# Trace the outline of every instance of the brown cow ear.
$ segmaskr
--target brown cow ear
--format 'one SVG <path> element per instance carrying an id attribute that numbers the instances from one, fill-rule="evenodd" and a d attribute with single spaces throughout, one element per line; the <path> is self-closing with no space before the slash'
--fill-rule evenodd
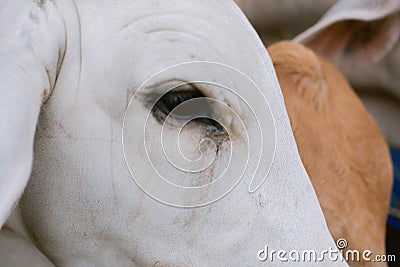
<path id="1" fill-rule="evenodd" d="M 400 14 L 396 14 L 380 19 L 371 21 L 351 20 L 347 20 L 339 21 L 312 35 L 301 42 L 312 49 L 317 53 L 329 59 L 341 68 L 347 69 L 357 67 L 378 61 L 388 53 L 399 40 L 400 32 Z"/>

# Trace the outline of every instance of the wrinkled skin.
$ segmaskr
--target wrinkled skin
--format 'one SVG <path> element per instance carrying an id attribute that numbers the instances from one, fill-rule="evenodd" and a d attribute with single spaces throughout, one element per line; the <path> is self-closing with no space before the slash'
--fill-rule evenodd
<path id="1" fill-rule="evenodd" d="M 369 114 L 342 74 L 330 63 L 302 45 L 289 42 L 282 42 L 271 45 L 268 49 L 277 74 L 284 97 L 291 124 L 302 161 L 309 175 L 315 189 L 329 227 L 330 231 L 335 239 L 344 238 L 348 241 L 348 249 L 363 251 L 367 249 L 373 251 L 374 255 L 385 255 L 385 238 L 386 226 L 392 182 L 392 169 L 390 156 L 386 142 Z M 387 266 L 386 263 L 349 261 L 350 266 Z"/>
<path id="2" fill-rule="evenodd" d="M 0 51 L 1 62 L 0 71 L 0 141 L 0 225 L 4 222 L 22 194 L 22 198 L 6 223 L 7 228 L 31 241 L 56 266 L 150 266 L 157 262 L 161 265 L 186 266 L 253 266 L 260 264 L 256 253 L 266 245 L 273 249 L 313 249 L 320 251 L 335 247 L 311 184 L 298 155 L 278 83 L 269 58 L 259 39 L 237 7 L 230 1 L 167 1 L 145 0 L 112 2 L 108 1 L 37 1 L 19 0 L 1 2 Z M 145 194 L 133 181 L 124 162 L 121 135 L 124 113 L 130 96 L 149 76 L 171 65 L 194 60 L 209 60 L 228 64 L 246 73 L 261 89 L 271 108 L 275 121 L 277 141 L 275 159 L 267 179 L 254 195 L 247 192 L 250 177 L 245 176 L 235 189 L 222 200 L 203 208 L 185 209 L 164 205 Z M 196 147 L 199 141 L 191 137 L 203 134 L 200 125 L 195 124 L 187 129 L 187 133 L 182 141 L 187 147 Z M 215 94 L 216 98 L 229 104 L 245 119 L 251 115 L 241 111 L 239 100 Z M 216 166 L 226 164 L 228 155 L 222 153 L 215 161 Z M 343 262 L 326 261 L 325 266 L 346 266 Z M 136 115 L 143 116 L 149 112 L 144 103 Z M 162 127 L 154 117 L 149 118 L 153 128 Z M 212 171 L 197 179 L 215 179 Z M 181 73 L 176 79 L 186 80 L 190 78 Z M 242 136 L 238 135 L 235 140 L 241 141 Z M 140 161 L 135 168 L 142 167 Z M 303 266 L 311 266 L 307 261 Z"/>

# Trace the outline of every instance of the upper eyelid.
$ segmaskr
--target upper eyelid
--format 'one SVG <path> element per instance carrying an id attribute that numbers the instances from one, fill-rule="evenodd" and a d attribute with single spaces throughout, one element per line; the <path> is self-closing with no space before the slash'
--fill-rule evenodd
<path id="1" fill-rule="evenodd" d="M 173 78 L 164 81 L 158 82 L 152 85 L 147 86 L 146 88 L 156 88 L 161 86 L 165 86 L 167 84 L 172 83 L 176 83 L 175 87 L 178 85 L 185 84 L 189 83 L 189 82 L 182 79 Z"/>
<path id="2" fill-rule="evenodd" d="M 146 90 L 140 94 L 140 97 L 144 103 L 154 106 L 157 102 L 159 100 L 169 91 L 177 88 L 184 85 L 190 85 L 192 86 L 206 96 L 203 89 L 202 90 L 201 84 L 196 83 L 188 82 L 184 80 L 176 79 L 171 79 L 169 80 L 163 81 L 146 87 Z"/>

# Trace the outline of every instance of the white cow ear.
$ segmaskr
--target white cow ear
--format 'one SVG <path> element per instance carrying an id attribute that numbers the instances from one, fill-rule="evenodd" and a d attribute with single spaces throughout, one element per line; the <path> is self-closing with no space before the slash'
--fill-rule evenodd
<path id="1" fill-rule="evenodd" d="M 326 57 L 342 69 L 348 69 L 357 67 L 378 61 L 388 53 L 398 41 L 400 34 L 400 1 L 397 0 L 375 1 L 356 0 L 352 1 L 342 0 L 336 4 L 313 26 L 295 38 L 295 41 L 300 42 L 309 47 L 322 56 Z"/>
<path id="2" fill-rule="evenodd" d="M 46 99 L 54 85 L 60 60 L 60 54 L 63 54 L 65 41 L 62 36 L 64 24 L 51 1 L 45 6 L 38 2 L 26 0 L 16 0 L 14 1 L 6 1 L 2 6 L 0 12 L 0 56 L 1 60 L 0 69 L 0 228 L 4 223 L 21 196 L 30 176 L 33 145 L 37 121 L 42 102 Z"/>

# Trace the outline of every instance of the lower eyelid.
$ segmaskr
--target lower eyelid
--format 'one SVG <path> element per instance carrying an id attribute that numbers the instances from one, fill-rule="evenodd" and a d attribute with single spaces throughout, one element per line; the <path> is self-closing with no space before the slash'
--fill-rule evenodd
<path id="1" fill-rule="evenodd" d="M 198 122 L 209 126 L 215 128 L 215 132 L 219 132 L 221 133 L 225 131 L 223 126 L 220 123 L 213 119 L 207 118 L 196 118 L 198 119 L 193 120 Z"/>

